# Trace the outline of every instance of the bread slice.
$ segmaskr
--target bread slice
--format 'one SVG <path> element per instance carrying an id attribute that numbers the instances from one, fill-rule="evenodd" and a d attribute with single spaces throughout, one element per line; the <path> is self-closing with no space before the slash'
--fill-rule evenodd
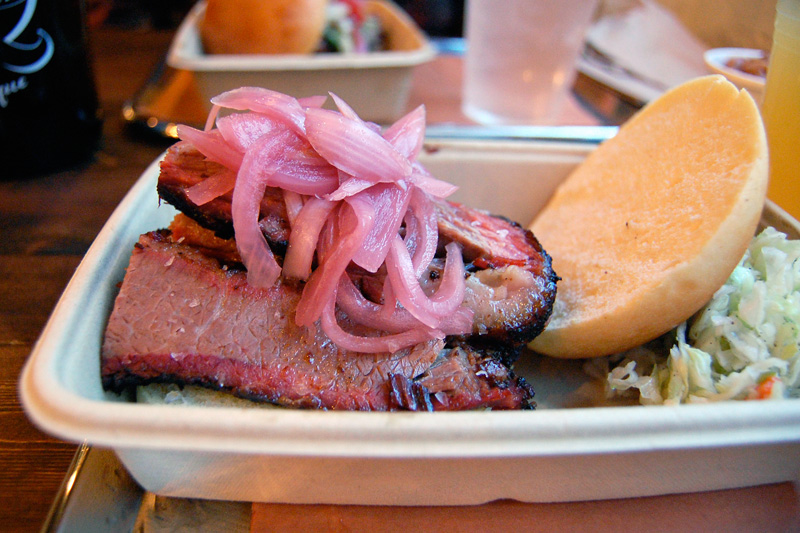
<path id="1" fill-rule="evenodd" d="M 747 92 L 738 90 L 720 75 L 697 78 L 675 88 L 649 104 L 621 128 L 616 136 L 602 144 L 566 179 L 530 227 L 552 257 L 554 269 L 561 278 L 553 314 L 544 332 L 529 345 L 533 350 L 551 356 L 569 358 L 602 356 L 630 349 L 667 332 L 700 309 L 729 276 L 744 253 L 756 229 L 765 198 L 768 173 L 768 157 L 764 129 L 757 106 Z"/>
<path id="2" fill-rule="evenodd" d="M 327 0 L 209 0 L 199 29 L 205 52 L 212 54 L 309 54 L 315 51 L 321 40 L 325 24 Z"/>

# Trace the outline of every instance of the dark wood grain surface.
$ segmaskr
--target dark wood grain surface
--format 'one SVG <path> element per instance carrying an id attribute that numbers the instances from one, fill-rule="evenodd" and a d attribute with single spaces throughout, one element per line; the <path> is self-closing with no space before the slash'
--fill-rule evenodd
<path id="1" fill-rule="evenodd" d="M 0 531 L 37 531 L 41 526 L 75 452 L 76 445 L 59 441 L 42 433 L 30 424 L 19 403 L 17 394 L 19 373 L 55 304 L 82 257 L 112 211 L 142 172 L 166 147 L 168 143 L 142 139 L 128 132 L 120 115 L 122 105 L 141 85 L 165 51 L 171 38 L 171 32 L 103 28 L 90 33 L 98 90 L 105 116 L 101 145 L 93 160 L 78 168 L 37 178 L 22 180 L 0 180 L 0 325 Z"/>

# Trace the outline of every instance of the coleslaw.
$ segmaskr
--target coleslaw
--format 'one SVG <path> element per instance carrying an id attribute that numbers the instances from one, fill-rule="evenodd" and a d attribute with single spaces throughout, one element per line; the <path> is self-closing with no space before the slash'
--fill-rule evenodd
<path id="1" fill-rule="evenodd" d="M 606 375 L 611 395 L 624 395 L 638 392 L 640 403 L 645 405 L 691 403 L 728 400 L 779 399 L 800 396 L 800 241 L 787 239 L 786 235 L 769 226 L 755 237 L 744 256 L 727 281 L 700 312 L 669 334 L 672 344 L 667 356 L 659 355 L 657 347 L 642 347 L 613 357 L 610 362 L 617 365 Z"/>

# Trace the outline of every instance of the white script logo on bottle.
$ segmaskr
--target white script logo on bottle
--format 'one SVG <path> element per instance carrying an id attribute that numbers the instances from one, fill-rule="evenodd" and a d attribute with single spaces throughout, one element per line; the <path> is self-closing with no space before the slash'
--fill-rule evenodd
<path id="1" fill-rule="evenodd" d="M 0 0 L 0 35 L 5 34 L 2 38 L 2 68 L 12 75 L 9 79 L 4 76 L 0 88 L 0 108 L 5 108 L 8 104 L 8 97 L 13 94 L 25 89 L 28 85 L 27 75 L 38 72 L 49 63 L 53 56 L 55 48 L 53 39 L 48 32 L 41 28 L 27 30 L 36 10 L 37 0 Z"/>

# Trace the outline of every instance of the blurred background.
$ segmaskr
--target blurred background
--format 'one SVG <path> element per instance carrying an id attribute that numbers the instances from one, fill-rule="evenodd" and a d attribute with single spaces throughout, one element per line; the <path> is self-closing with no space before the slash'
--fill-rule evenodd
<path id="1" fill-rule="evenodd" d="M 770 49 L 776 0 L 657 0 L 660 4 L 667 8 L 690 30 L 710 48 L 723 47 L 737 47 Z M 194 0 L 87 0 L 90 17 L 90 25 L 108 24 L 127 27 L 149 27 L 163 29 L 175 28 L 194 3 Z M 462 35 L 464 0 L 396 0 L 395 3 L 402 7 L 431 37 L 456 37 Z M 640 0 L 603 0 L 600 12 L 606 12 L 625 9 L 637 4 Z"/>

